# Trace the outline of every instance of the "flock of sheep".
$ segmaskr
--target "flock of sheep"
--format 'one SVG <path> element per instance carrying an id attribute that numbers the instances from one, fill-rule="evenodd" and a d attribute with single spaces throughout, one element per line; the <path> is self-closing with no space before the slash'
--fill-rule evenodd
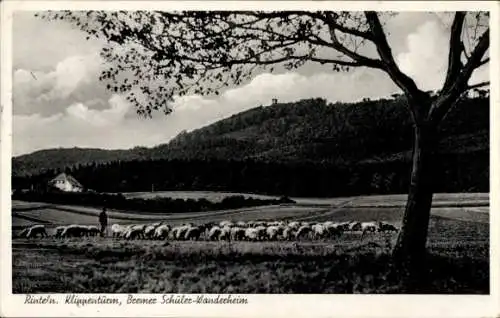
<path id="1" fill-rule="evenodd" d="M 240 222 L 223 221 L 219 223 L 208 223 L 197 225 L 191 223 L 178 226 L 173 226 L 162 222 L 150 224 L 135 224 L 127 225 L 113 224 L 110 228 L 113 238 L 134 239 L 169 240 L 198 240 L 202 239 L 210 241 L 254 241 L 301 240 L 308 239 L 315 240 L 339 237 L 345 232 L 355 232 L 363 234 L 378 232 L 395 232 L 399 231 L 394 225 L 384 222 L 360 222 L 356 221 L 348 222 L 336 222 L 328 221 L 324 222 L 276 221 L 256 221 Z M 101 233 L 96 226 L 78 225 L 57 226 L 53 236 L 58 238 L 92 236 L 96 236 Z M 44 225 L 36 225 L 22 231 L 18 236 L 28 238 L 48 236 Z"/>
<path id="2" fill-rule="evenodd" d="M 100 230 L 97 226 L 87 225 L 69 225 L 67 226 L 59 226 L 55 228 L 54 237 L 60 238 L 65 237 L 75 237 L 92 236 L 96 236 L 100 234 Z M 17 237 L 22 238 L 35 238 L 39 236 L 42 237 L 48 237 L 47 231 L 44 225 L 33 225 L 35 226 L 28 227 L 24 229 L 18 233 Z"/>

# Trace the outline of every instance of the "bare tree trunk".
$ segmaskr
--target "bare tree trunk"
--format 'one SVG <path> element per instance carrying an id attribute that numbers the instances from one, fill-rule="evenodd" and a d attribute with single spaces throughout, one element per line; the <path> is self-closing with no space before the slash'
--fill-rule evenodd
<path id="1" fill-rule="evenodd" d="M 394 259 L 399 268 L 404 270 L 409 274 L 414 273 L 423 267 L 426 249 L 426 245 L 433 193 L 432 179 L 434 162 L 433 161 L 435 145 L 435 129 L 422 125 L 415 126 L 414 137 L 413 158 L 410 187 L 401 230 L 398 237 L 393 253 Z"/>

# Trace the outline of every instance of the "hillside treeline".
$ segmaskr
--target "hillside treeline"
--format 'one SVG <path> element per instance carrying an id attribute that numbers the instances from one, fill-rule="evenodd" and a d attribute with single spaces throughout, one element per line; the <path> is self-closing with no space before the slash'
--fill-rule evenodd
<path id="1" fill-rule="evenodd" d="M 85 186 L 97 191 L 122 192 L 161 190 L 211 190 L 247 192 L 294 196 L 335 196 L 400 193 L 407 192 L 411 166 L 412 128 L 410 116 L 401 97 L 392 99 L 368 100 L 353 104 L 328 104 L 324 99 L 313 99 L 252 109 L 189 133 L 182 133 L 168 144 L 149 149 L 143 148 L 129 150 L 142 153 L 134 156 L 134 160 L 120 159 L 110 162 L 97 162 L 78 164 L 65 169 Z M 435 192 L 489 192 L 489 98 L 463 99 L 448 113 L 439 130 L 440 145 L 435 160 Z M 15 187 L 28 187 L 32 184 L 41 184 L 61 170 L 46 161 L 44 173 L 12 178 Z M 23 157 L 16 163 L 21 166 Z"/>
<path id="2" fill-rule="evenodd" d="M 153 187 L 155 191 L 170 190 L 201 190 L 247 192 L 294 196 L 345 196 L 371 194 L 382 194 L 405 193 L 408 187 L 410 171 L 410 163 L 405 160 L 347 165 L 340 165 L 324 163 L 285 163 L 273 162 L 209 160 L 205 161 L 159 160 L 155 161 L 140 161 L 90 165 L 66 170 L 85 186 L 99 192 L 123 192 L 150 191 Z M 436 166 L 434 190 L 438 192 L 489 192 L 489 171 L 488 167 L 489 153 L 484 151 L 470 154 L 454 154 L 442 155 Z M 27 188 L 31 184 L 45 184 L 54 173 L 49 172 L 43 175 L 18 180 L 20 188 Z"/>
<path id="3" fill-rule="evenodd" d="M 341 163 L 345 161 L 348 163 L 379 158 L 386 158 L 412 149 L 413 129 L 410 116 L 403 98 L 399 97 L 394 99 L 366 100 L 354 104 L 341 103 L 329 104 L 323 99 L 311 99 L 295 102 L 251 109 L 192 132 L 180 134 L 168 144 L 154 148 L 150 159 L 224 159 L 231 158 L 235 160 L 251 159 L 262 160 L 332 162 Z M 489 98 L 463 99 L 455 108 L 450 111 L 441 126 L 438 138 L 444 141 L 440 152 L 466 152 L 472 150 L 489 148 Z"/>

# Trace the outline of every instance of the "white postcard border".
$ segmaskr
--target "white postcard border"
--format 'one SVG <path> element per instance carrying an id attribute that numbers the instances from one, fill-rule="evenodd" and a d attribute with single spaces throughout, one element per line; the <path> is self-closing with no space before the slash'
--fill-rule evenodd
<path id="1" fill-rule="evenodd" d="M 66 316 L 93 317 L 115 316 L 132 317 L 138 316 L 191 317 L 258 317 L 262 316 L 283 317 L 487 317 L 500 317 L 500 297 L 499 283 L 500 273 L 499 254 L 500 238 L 500 216 L 497 212 L 500 207 L 498 195 L 500 188 L 499 172 L 500 120 L 499 78 L 494 74 L 500 74 L 499 57 L 499 3 L 495 1 L 447 1 L 441 2 L 411 1 L 330 1 L 129 1 L 8 1 L 1 2 L 1 126 L 1 179 L 0 185 L 1 211 L 1 241 L 0 312 L 2 316 L 11 317 L 18 316 L 27 317 L 31 316 L 46 317 Z M 146 305 L 88 305 L 80 307 L 62 304 L 67 294 L 50 294 L 52 298 L 60 300 L 60 305 L 24 305 L 25 295 L 12 295 L 11 224 L 11 204 L 10 200 L 11 184 L 12 114 L 12 16 L 13 10 L 84 9 L 126 10 L 225 9 L 254 9 L 256 8 L 268 10 L 308 9 L 354 10 L 427 11 L 491 10 L 490 74 L 491 80 L 490 97 L 490 221 L 490 295 L 479 296 L 461 295 L 299 295 L 233 295 L 248 298 L 249 305 L 176 305 L 168 304 Z M 109 297 L 119 297 L 124 303 L 128 295 L 112 294 L 75 294 L 79 295 L 105 295 Z M 162 295 L 153 295 L 161 299 Z"/>

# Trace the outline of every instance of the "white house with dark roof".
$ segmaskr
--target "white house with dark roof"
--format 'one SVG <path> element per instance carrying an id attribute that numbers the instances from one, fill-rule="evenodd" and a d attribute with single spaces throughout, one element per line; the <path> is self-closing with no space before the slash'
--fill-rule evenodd
<path id="1" fill-rule="evenodd" d="M 57 176 L 51 180 L 49 181 L 49 185 L 53 186 L 61 190 L 61 191 L 70 192 L 82 192 L 83 190 L 83 186 L 73 177 L 72 176 L 65 173 L 62 173 Z"/>

